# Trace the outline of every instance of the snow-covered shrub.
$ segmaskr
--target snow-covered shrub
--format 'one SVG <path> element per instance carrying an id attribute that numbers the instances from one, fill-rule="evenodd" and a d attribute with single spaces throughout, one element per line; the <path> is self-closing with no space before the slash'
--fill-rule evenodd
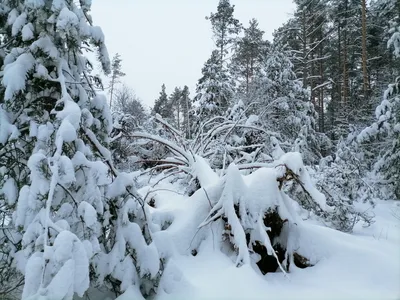
<path id="1" fill-rule="evenodd" d="M 372 177 L 369 171 L 368 157 L 356 141 L 357 132 L 353 130 L 346 139 L 341 139 L 333 156 L 329 156 L 322 159 L 316 169 L 312 174 L 316 182 L 316 186 L 324 193 L 327 199 L 327 203 L 334 208 L 333 214 L 328 215 L 324 214 L 313 208 L 308 208 L 324 219 L 332 227 L 342 231 L 350 232 L 356 223 L 360 221 L 367 225 L 372 224 L 373 215 L 368 211 L 361 211 L 356 208 L 356 202 L 367 203 L 373 206 L 375 200 L 384 198 L 383 190 Z"/>
<path id="2" fill-rule="evenodd" d="M 171 225 L 171 234 L 187 241 L 182 241 L 182 248 L 187 249 L 195 256 L 201 249 L 201 243 L 211 237 L 221 250 L 233 259 L 238 267 L 245 265 L 252 265 L 263 273 L 274 272 L 278 269 L 284 272 L 288 272 L 295 266 L 302 268 L 310 266 L 316 263 L 313 257 L 308 257 L 298 246 L 301 238 L 302 222 L 295 207 L 298 207 L 285 191 L 284 186 L 286 182 L 293 181 L 301 186 L 310 196 L 310 201 L 314 202 L 324 211 L 328 213 L 331 209 L 326 205 L 324 196 L 313 186 L 299 153 L 286 153 L 271 167 L 258 169 L 249 175 L 243 177 L 237 165 L 231 164 L 228 168 L 225 176 L 202 187 L 190 198 L 193 203 L 193 213 L 189 211 L 180 228 Z M 208 165 L 203 165 L 203 170 L 209 169 Z"/>
<path id="3" fill-rule="evenodd" d="M 240 100 L 228 110 L 224 116 L 213 118 L 203 123 L 197 132 L 191 146 L 195 153 L 209 160 L 212 168 L 224 170 L 231 162 L 240 163 L 249 163 L 259 161 L 264 161 L 270 159 L 269 155 L 264 155 L 265 151 L 265 141 L 269 135 L 274 135 L 274 133 L 264 130 L 260 125 L 259 118 L 254 115 L 248 115 L 249 106 L 246 107 L 243 102 Z"/>
<path id="4" fill-rule="evenodd" d="M 263 163 L 271 160 L 271 156 L 264 154 L 265 144 L 262 139 L 270 133 L 258 127 L 257 116 L 246 117 L 242 102 L 229 111 L 227 117 L 215 117 L 204 123 L 194 135 L 194 140 L 186 140 L 182 133 L 173 127 L 158 115 L 153 119 L 164 128 L 161 133 L 153 129 L 143 128 L 139 131 L 128 133 L 121 132 L 122 136 L 126 135 L 132 142 L 131 146 L 137 149 L 136 155 L 140 158 L 139 162 L 146 173 L 156 173 L 165 172 L 167 176 L 183 173 L 189 175 L 187 179 L 188 187 L 187 192 L 191 194 L 202 186 L 196 167 L 196 162 L 206 160 L 212 168 L 222 174 L 231 162 L 243 164 Z M 163 149 L 162 155 L 157 155 L 156 149 Z"/>

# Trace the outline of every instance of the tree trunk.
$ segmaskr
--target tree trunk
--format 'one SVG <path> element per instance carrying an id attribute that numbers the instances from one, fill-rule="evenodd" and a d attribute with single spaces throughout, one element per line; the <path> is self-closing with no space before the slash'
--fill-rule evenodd
<path id="1" fill-rule="evenodd" d="M 344 31 L 343 34 L 343 100 L 342 98 L 344 109 L 347 110 L 348 102 L 348 98 L 347 100 L 348 94 L 348 80 L 347 59 L 347 43 L 348 45 L 347 38 L 347 27 L 348 7 L 348 0 L 345 0 L 345 12 L 344 16 L 345 20 L 343 26 Z"/>
<path id="2" fill-rule="evenodd" d="M 362 10 L 362 61 L 363 79 L 363 83 L 364 101 L 366 101 L 368 94 L 369 87 L 368 84 L 367 63 L 366 36 L 366 0 L 361 0 Z"/>
<path id="3" fill-rule="evenodd" d="M 186 126 L 187 138 L 190 139 L 191 137 L 190 122 L 189 105 L 189 97 L 186 97 L 185 101 L 186 105 Z"/>
<path id="4" fill-rule="evenodd" d="M 111 112 L 112 104 L 113 93 L 114 91 L 115 80 L 114 76 L 112 78 L 110 90 L 110 110 Z"/>
<path id="5" fill-rule="evenodd" d="M 302 14 L 303 18 L 302 23 L 302 28 L 303 56 L 303 87 L 306 88 L 307 84 L 307 60 L 306 53 L 307 55 L 307 41 L 306 22 L 306 14 L 304 8 L 303 9 Z"/>
<path id="6" fill-rule="evenodd" d="M 320 110 L 319 115 L 320 122 L 319 123 L 319 129 L 320 133 L 325 131 L 324 124 L 324 87 L 322 86 L 324 82 L 323 62 L 320 58 L 319 65 L 320 81 L 319 105 Z M 323 48 L 322 43 L 321 43 L 319 51 L 319 56 L 322 57 L 323 55 Z M 321 29 L 320 33 L 321 39 L 323 34 Z"/>
<path id="7" fill-rule="evenodd" d="M 180 123 L 180 99 L 178 99 L 177 104 L 177 124 L 178 130 L 181 130 Z"/>

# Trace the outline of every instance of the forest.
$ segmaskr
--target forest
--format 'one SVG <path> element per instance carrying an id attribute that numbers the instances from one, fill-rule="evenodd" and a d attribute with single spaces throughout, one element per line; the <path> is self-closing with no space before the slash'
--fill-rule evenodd
<path id="1" fill-rule="evenodd" d="M 118 54 L 109 55 L 100 20 L 92 20 L 91 9 L 97 2 L 89 0 L 0 0 L 0 299 L 59 300 L 98 299 L 102 300 L 159 299 L 400 299 L 400 0 L 294 0 L 296 12 L 267 40 L 256 18 L 245 24 L 235 16 L 235 7 L 230 0 L 215 1 L 215 9 L 206 17 L 212 31 L 214 48 L 202 68 L 195 90 L 191 91 L 189 85 L 173 87 L 170 95 L 164 83 L 153 106 L 148 108 L 125 81 L 124 57 Z"/>

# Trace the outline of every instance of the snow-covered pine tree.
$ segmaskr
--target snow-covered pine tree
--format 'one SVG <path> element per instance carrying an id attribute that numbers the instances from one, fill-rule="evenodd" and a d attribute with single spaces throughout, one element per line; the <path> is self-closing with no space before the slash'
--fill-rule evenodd
<path id="1" fill-rule="evenodd" d="M 203 121 L 219 115 L 223 115 L 229 106 L 232 95 L 233 97 L 234 86 L 229 74 L 226 69 L 221 66 L 220 61 L 220 55 L 218 51 L 214 50 L 202 69 L 202 77 L 199 79 L 196 90 L 197 93 L 194 100 L 195 102 L 196 117 L 197 123 L 201 120 Z"/>
<path id="2" fill-rule="evenodd" d="M 169 108 L 172 113 L 172 114 L 168 121 L 177 128 L 180 129 L 181 125 L 182 113 L 181 101 L 182 95 L 182 91 L 180 88 L 176 87 L 172 93 L 169 98 L 168 105 Z"/>
<path id="3" fill-rule="evenodd" d="M 237 39 L 236 47 L 230 67 L 232 73 L 236 75 L 236 79 L 240 82 L 239 90 L 248 95 L 251 82 L 260 70 L 262 62 L 265 57 L 265 53 L 269 47 L 269 42 L 263 40 L 264 31 L 259 28 L 259 22 L 255 19 L 251 19 L 248 27 L 244 29 L 244 36 Z"/>
<path id="4" fill-rule="evenodd" d="M 287 53 L 279 51 L 275 49 L 270 53 L 265 61 L 261 70 L 261 74 L 253 82 L 252 92 L 247 99 L 254 104 L 254 114 L 258 115 L 263 123 L 264 129 L 278 133 L 278 138 L 281 142 L 283 147 L 288 150 L 292 149 L 296 151 L 300 151 L 306 164 L 317 162 L 321 156 L 321 146 L 325 143 L 325 148 L 329 144 L 327 138 L 322 134 L 318 134 L 315 130 L 315 121 L 316 113 L 312 104 L 309 100 L 309 95 L 307 90 L 303 88 L 302 83 L 297 79 L 293 69 L 293 65 Z"/>
<path id="5" fill-rule="evenodd" d="M 182 125 L 180 129 L 185 133 L 185 137 L 188 139 L 192 138 L 191 137 L 191 133 L 192 117 L 192 99 L 190 99 L 189 94 L 190 94 L 188 86 L 184 86 L 181 96 L 180 101 L 180 103 L 182 111 L 182 116 L 183 120 Z"/>
<path id="6" fill-rule="evenodd" d="M 390 84 L 384 93 L 382 102 L 376 108 L 375 113 L 376 121 L 370 126 L 364 129 L 357 138 L 360 143 L 372 143 L 377 155 L 377 159 L 374 166 L 374 171 L 378 174 L 382 174 L 386 180 L 386 184 L 390 185 L 394 197 L 398 199 L 400 198 L 400 134 L 400 77 L 397 77 L 394 83 Z M 400 59 L 400 17 L 391 21 L 392 28 L 390 29 L 391 37 L 388 42 L 388 47 L 393 47 L 393 52 L 396 57 Z M 395 1 L 388 1 L 388 6 L 392 5 L 394 7 Z"/>
<path id="7" fill-rule="evenodd" d="M 101 29 L 93 25 L 89 14 L 91 1 L 56 0 L 52 1 L 27 0 L 21 1 L 6 0 L 1 3 L 1 19 L 8 19 L 3 28 L 8 42 L 0 75 L 0 167 L 2 176 L 0 182 L 1 197 L 0 204 L 15 212 L 8 221 L 8 227 L 15 226 L 8 244 L 7 255 L 12 261 L 12 266 L 24 274 L 23 299 L 37 299 L 43 297 L 50 299 L 71 299 L 76 294 L 82 297 L 90 286 L 105 288 L 118 294 L 133 286 L 146 295 L 154 293 L 162 268 L 160 256 L 152 240 L 151 223 L 147 218 L 148 210 L 133 187 L 134 182 L 131 175 L 117 172 L 112 166 L 110 153 L 107 149 L 108 137 L 112 128 L 111 116 L 105 97 L 95 94 L 95 79 L 90 74 L 91 64 L 83 53 L 86 47 L 96 48 L 102 68 L 106 74 L 110 72 L 110 64 Z"/>
<path id="8" fill-rule="evenodd" d="M 202 76 L 199 80 L 196 89 L 196 95 L 194 100 L 196 103 L 195 122 L 198 129 L 200 119 L 207 120 L 219 115 L 223 115 L 230 105 L 230 101 L 233 95 L 234 87 L 234 82 L 229 73 L 227 66 L 228 62 L 227 55 L 232 49 L 242 28 L 241 24 L 234 16 L 234 5 L 231 5 L 229 0 L 220 0 L 216 12 L 205 18 L 211 21 L 212 28 L 216 49 L 214 50 L 202 69 Z"/>

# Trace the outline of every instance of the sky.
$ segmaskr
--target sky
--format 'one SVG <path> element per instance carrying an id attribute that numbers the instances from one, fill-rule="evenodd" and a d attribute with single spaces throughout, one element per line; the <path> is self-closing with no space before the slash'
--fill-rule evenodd
<path id="1" fill-rule="evenodd" d="M 122 60 L 122 70 L 127 74 L 122 79 L 123 83 L 132 88 L 146 106 L 152 106 L 161 89 L 161 85 L 165 83 L 169 95 L 176 86 L 188 86 L 193 97 L 195 93 L 196 84 L 201 75 L 201 69 L 214 48 L 210 22 L 204 18 L 216 10 L 219 0 L 93 0 L 92 5 L 92 16 L 95 25 L 99 25 L 104 32 L 110 58 L 116 53 L 120 53 Z M 281 25 L 293 14 L 294 6 L 291 0 L 230 0 L 235 6 L 235 16 L 246 27 L 250 19 L 255 18 L 259 21 L 260 27 L 265 33 L 264 38 L 271 40 L 273 31 Z"/>

